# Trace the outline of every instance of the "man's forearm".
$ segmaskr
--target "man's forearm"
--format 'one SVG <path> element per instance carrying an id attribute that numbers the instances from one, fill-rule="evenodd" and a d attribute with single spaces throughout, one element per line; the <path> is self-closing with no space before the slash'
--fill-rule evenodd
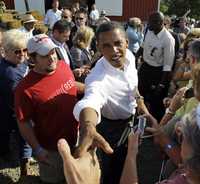
<path id="1" fill-rule="evenodd" d="M 82 110 L 80 114 L 79 120 L 80 120 L 81 125 L 91 123 L 91 124 L 96 126 L 98 119 L 98 115 L 96 111 L 94 109 L 90 108 L 86 108 Z"/>
<path id="2" fill-rule="evenodd" d="M 138 112 L 144 114 L 149 114 L 149 112 L 144 102 L 144 100 L 143 96 L 141 96 L 138 90 L 138 88 L 136 92 L 136 98 L 135 96 L 136 100 L 136 101 L 138 108 Z"/>
<path id="3" fill-rule="evenodd" d="M 21 134 L 24 139 L 25 139 L 32 148 L 34 150 L 39 149 L 37 148 L 41 146 L 40 145 L 35 135 L 34 131 L 32 127 L 29 123 L 30 122 L 23 122 L 25 123 L 18 122 L 18 126 Z"/>

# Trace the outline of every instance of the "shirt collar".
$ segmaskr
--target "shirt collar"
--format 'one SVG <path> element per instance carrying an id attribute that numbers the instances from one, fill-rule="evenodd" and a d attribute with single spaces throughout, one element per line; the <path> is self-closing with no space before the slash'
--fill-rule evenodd
<path id="1" fill-rule="evenodd" d="M 149 30 L 151 34 L 155 35 L 157 37 L 160 39 L 163 35 L 166 29 L 164 26 L 161 31 L 157 34 L 156 35 L 153 31 Z"/>
<path id="2" fill-rule="evenodd" d="M 157 34 L 158 39 L 159 38 L 163 37 L 163 35 L 166 29 L 164 26 L 161 31 Z"/>
<path id="3" fill-rule="evenodd" d="M 54 38 L 53 39 L 53 35 L 51 38 L 54 43 L 58 46 L 60 47 L 64 47 L 65 43 L 66 42 L 62 43 L 58 41 Z"/>

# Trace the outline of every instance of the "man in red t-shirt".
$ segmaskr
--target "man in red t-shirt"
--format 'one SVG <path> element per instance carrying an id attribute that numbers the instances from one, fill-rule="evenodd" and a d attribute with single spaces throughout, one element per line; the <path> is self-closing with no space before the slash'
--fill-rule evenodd
<path id="1" fill-rule="evenodd" d="M 15 92 L 15 109 L 21 134 L 27 141 L 31 145 L 38 160 L 40 169 L 40 177 L 42 181 L 50 183 L 56 183 L 64 180 L 64 177 L 61 158 L 57 150 L 57 140 L 64 137 L 69 143 L 72 149 L 76 143 L 77 138 L 78 124 L 73 116 L 73 109 L 76 102 L 76 98 L 77 88 L 76 88 L 73 75 L 68 65 L 63 61 L 58 61 L 55 50 L 56 46 L 47 35 L 41 34 L 30 39 L 27 46 L 30 58 L 34 64 L 34 68 L 18 85 Z M 31 128 L 29 122 L 32 121 L 33 126 Z"/>

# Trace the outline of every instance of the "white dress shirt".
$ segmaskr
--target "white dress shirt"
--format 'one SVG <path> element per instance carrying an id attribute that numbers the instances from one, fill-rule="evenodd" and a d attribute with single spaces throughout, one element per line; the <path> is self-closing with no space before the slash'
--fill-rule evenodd
<path id="1" fill-rule="evenodd" d="M 91 21 L 91 24 L 94 25 L 96 24 L 96 22 L 99 18 L 99 13 L 97 9 L 91 11 L 89 16 Z"/>
<path id="2" fill-rule="evenodd" d="M 143 50 L 144 48 L 143 55 L 144 61 L 148 64 L 152 66 L 158 67 L 159 66 L 163 66 L 163 71 L 171 71 L 174 60 L 175 52 L 175 48 L 174 50 L 175 45 L 175 41 L 173 37 L 170 33 L 166 28 L 163 28 L 156 36 L 154 33 L 154 32 L 149 30 L 146 35 L 145 38 L 143 45 Z"/>
<path id="3" fill-rule="evenodd" d="M 25 33 L 26 39 L 28 40 L 33 37 L 33 29 L 29 31 L 26 29 L 24 28 L 26 27 L 22 27 L 18 29 L 20 31 L 24 33 Z"/>
<path id="4" fill-rule="evenodd" d="M 52 29 L 54 25 L 54 23 L 61 19 L 61 17 L 62 11 L 58 10 L 57 9 L 55 13 L 53 10 L 54 9 L 49 9 L 46 14 L 45 16 L 44 23 L 44 24 L 49 26 L 50 29 Z"/>
<path id="5" fill-rule="evenodd" d="M 53 38 L 51 38 L 54 43 L 58 46 L 58 48 L 60 51 L 64 59 L 65 63 L 69 65 L 70 67 L 70 59 L 69 59 L 65 46 L 66 48 L 66 43 L 60 43 L 60 42 L 56 40 L 52 37 Z"/>
<path id="6" fill-rule="evenodd" d="M 126 54 L 126 58 L 124 70 L 121 70 L 114 67 L 103 57 L 100 59 L 87 77 L 85 81 L 86 88 L 85 89 L 85 94 L 82 100 L 77 103 L 74 108 L 74 114 L 75 118 L 79 121 L 79 116 L 81 111 L 85 108 L 89 107 L 94 109 L 98 114 L 98 124 L 101 119 L 101 113 L 105 117 L 109 119 L 115 120 L 120 119 L 128 119 L 131 115 L 135 113 L 135 109 L 137 105 L 136 103 L 135 96 L 138 83 L 138 79 L 137 72 L 135 65 L 135 58 L 131 52 L 127 48 Z"/>

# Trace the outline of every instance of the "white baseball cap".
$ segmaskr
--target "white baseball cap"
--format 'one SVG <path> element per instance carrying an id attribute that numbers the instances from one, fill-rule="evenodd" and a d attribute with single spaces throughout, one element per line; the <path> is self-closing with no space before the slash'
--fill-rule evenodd
<path id="1" fill-rule="evenodd" d="M 45 34 L 40 34 L 35 36 L 30 39 L 29 40 L 27 45 L 28 53 L 30 54 L 35 52 L 42 56 L 44 56 L 48 55 L 48 54 L 52 49 L 57 48 L 57 47 L 49 37 Z"/>

